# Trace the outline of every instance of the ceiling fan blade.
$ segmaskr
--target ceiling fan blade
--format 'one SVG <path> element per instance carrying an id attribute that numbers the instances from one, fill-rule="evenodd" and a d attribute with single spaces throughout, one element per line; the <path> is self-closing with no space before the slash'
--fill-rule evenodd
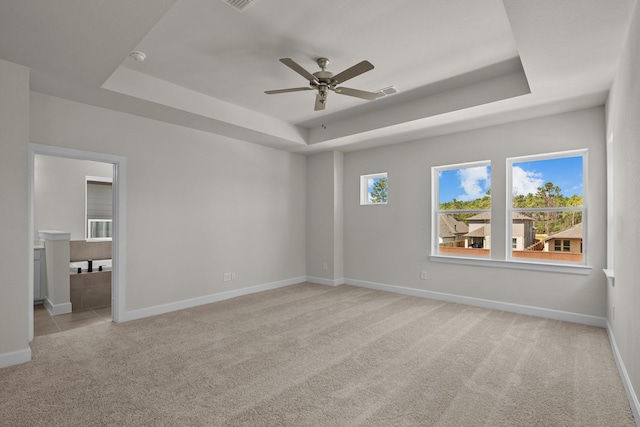
<path id="1" fill-rule="evenodd" d="M 281 58 L 280 61 L 281 62 L 311 82 L 313 82 L 317 80 L 315 76 L 306 70 L 290 58 Z"/>
<path id="2" fill-rule="evenodd" d="M 326 105 L 326 97 L 323 101 L 323 98 L 321 94 L 319 92 L 316 97 L 315 105 L 314 110 L 317 111 L 324 110 Z"/>
<path id="3" fill-rule="evenodd" d="M 338 87 L 334 89 L 336 93 L 344 95 L 352 96 L 368 100 L 374 100 L 378 98 L 378 94 L 373 92 L 369 92 L 351 88 L 345 87 Z"/>
<path id="4" fill-rule="evenodd" d="M 313 88 L 309 87 L 299 87 L 295 88 L 282 89 L 274 90 L 270 90 L 264 92 L 267 94 L 275 94 L 293 92 L 302 91 L 313 90 Z"/>
<path id="5" fill-rule="evenodd" d="M 370 62 L 365 60 L 339 73 L 332 78 L 337 84 L 342 83 L 350 79 L 368 71 L 372 70 L 374 67 Z"/>

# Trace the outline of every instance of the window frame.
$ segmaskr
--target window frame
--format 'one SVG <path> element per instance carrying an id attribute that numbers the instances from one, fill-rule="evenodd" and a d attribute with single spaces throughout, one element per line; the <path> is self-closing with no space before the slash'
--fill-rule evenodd
<path id="1" fill-rule="evenodd" d="M 571 244 L 570 240 L 566 239 L 553 239 L 554 241 L 554 252 L 570 252 Z"/>
<path id="2" fill-rule="evenodd" d="M 85 192 L 84 215 L 85 241 L 90 242 L 108 241 L 112 241 L 114 239 L 111 237 L 90 237 L 89 224 L 90 220 L 88 217 L 88 209 L 89 197 L 88 192 L 89 184 L 93 182 L 102 183 L 107 183 L 111 184 L 112 188 L 112 198 L 114 197 L 113 186 L 113 178 L 109 177 L 91 176 L 85 176 Z M 107 219 L 105 218 L 97 219 L 100 221 L 113 221 L 113 213 L 111 218 Z M 113 209 L 113 200 L 112 202 L 112 211 Z M 113 228 L 111 228 L 111 232 L 113 233 Z"/>
<path id="3" fill-rule="evenodd" d="M 360 206 L 367 206 L 384 205 L 388 204 L 389 199 L 388 188 L 389 181 L 387 172 L 379 172 L 377 173 L 361 175 L 360 178 Z M 368 181 L 371 179 L 375 179 L 377 178 L 385 178 L 387 181 L 387 200 L 383 202 L 370 203 L 369 200 Z"/>
<path id="4" fill-rule="evenodd" d="M 447 168 L 454 169 L 465 166 L 484 163 L 492 164 L 490 161 L 469 162 L 442 166 L 431 166 L 431 239 L 429 260 L 433 262 L 457 265 L 466 265 L 483 267 L 551 272 L 564 274 L 589 275 L 593 270 L 592 266 L 588 265 L 587 249 L 588 191 L 588 148 L 534 155 L 506 158 L 507 168 L 498 178 L 505 178 L 507 198 L 505 224 L 497 224 L 506 227 L 505 240 L 501 245 L 497 240 L 492 242 L 500 246 L 491 251 L 490 257 L 479 257 L 457 256 L 438 253 L 439 218 L 436 209 L 439 205 L 439 184 L 434 171 Z M 552 263 L 547 261 L 541 262 L 537 260 L 531 262 L 521 259 L 512 259 L 511 251 L 512 226 L 513 222 L 510 208 L 512 204 L 511 196 L 512 178 L 511 167 L 509 160 L 516 162 L 526 159 L 532 161 L 536 155 L 540 159 L 551 156 L 557 157 L 564 154 L 568 157 L 579 155 L 583 156 L 583 243 L 583 263 Z M 495 198 L 497 188 L 492 184 L 492 197 Z M 492 200 L 492 209 L 499 205 L 500 201 Z M 613 272 L 604 271 L 609 276 L 613 281 Z M 495 174 L 492 167 L 492 182 Z"/>
<path id="5" fill-rule="evenodd" d="M 573 211 L 582 213 L 582 261 L 578 262 L 566 261 L 559 261 L 536 259 L 526 259 L 528 260 L 516 259 L 513 255 L 513 250 L 510 245 L 506 245 L 506 260 L 520 263 L 524 263 L 543 266 L 554 265 L 561 265 L 586 267 L 588 256 L 587 232 L 588 228 L 588 184 L 587 180 L 588 176 L 588 149 L 573 150 L 529 155 L 514 157 L 506 158 L 506 215 L 505 219 L 506 225 L 506 241 L 510 243 L 513 236 L 513 215 L 516 213 L 526 214 L 531 211 L 540 212 L 571 212 Z M 513 196 L 512 192 L 513 184 L 513 165 L 517 163 L 545 160 L 551 160 L 569 157 L 582 157 L 582 206 L 578 207 L 567 206 L 561 207 L 519 208 L 513 208 Z"/>
<path id="6" fill-rule="evenodd" d="M 487 209 L 467 210 L 463 209 L 449 210 L 440 210 L 440 197 L 439 174 L 444 171 L 491 166 L 491 160 L 477 161 L 431 167 L 431 182 L 432 186 L 431 191 L 432 198 L 431 203 L 432 227 L 431 232 L 431 257 L 439 257 L 453 259 L 467 259 L 486 260 L 491 258 L 493 251 L 489 249 L 489 256 L 474 256 L 471 254 L 457 254 L 455 255 L 440 253 L 439 230 L 440 214 L 451 214 L 472 213 L 476 214 L 483 213 L 487 213 L 491 214 L 491 209 Z"/>

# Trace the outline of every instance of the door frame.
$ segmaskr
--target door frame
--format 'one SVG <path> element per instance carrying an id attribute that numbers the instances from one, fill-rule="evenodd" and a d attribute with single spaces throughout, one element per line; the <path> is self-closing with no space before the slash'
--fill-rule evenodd
<path id="1" fill-rule="evenodd" d="M 28 247 L 29 267 L 34 265 L 35 215 L 34 209 L 35 199 L 34 183 L 35 179 L 35 155 L 44 155 L 71 159 L 92 161 L 104 163 L 109 163 L 113 165 L 113 228 L 112 251 L 112 320 L 117 323 L 123 318 L 125 307 L 125 274 L 126 222 L 126 158 L 122 156 L 34 143 L 29 143 L 28 168 L 28 210 L 29 214 Z M 34 339 L 33 301 L 34 295 L 34 269 L 30 267 L 28 277 L 29 288 L 28 292 L 29 298 L 28 310 L 29 314 L 29 343 Z"/>

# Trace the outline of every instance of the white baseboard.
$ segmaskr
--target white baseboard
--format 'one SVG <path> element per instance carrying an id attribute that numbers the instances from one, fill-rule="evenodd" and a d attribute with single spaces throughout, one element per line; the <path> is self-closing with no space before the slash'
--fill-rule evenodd
<path id="1" fill-rule="evenodd" d="M 609 339 L 616 364 L 626 392 L 633 414 L 635 419 L 636 425 L 640 426 L 640 403 L 638 396 L 633 387 L 632 383 L 620 354 L 611 326 L 607 320 L 606 324 L 606 328 Z"/>
<path id="2" fill-rule="evenodd" d="M 346 278 L 344 280 L 345 284 L 415 296 L 480 307 L 545 318 L 570 322 L 606 328 L 606 319 L 601 317 L 536 307 L 470 297 L 411 288 L 397 286 Z"/>
<path id="3" fill-rule="evenodd" d="M 21 350 L 0 354 L 0 368 L 4 368 L 10 366 L 25 363 L 31 361 L 31 350 L 29 346 L 28 348 Z"/>
<path id="4" fill-rule="evenodd" d="M 306 281 L 306 276 L 301 276 L 274 282 L 246 287 L 190 299 L 129 311 L 122 313 L 119 321 L 124 322 L 148 317 L 211 303 L 225 300 L 236 297 L 264 291 L 292 285 Z"/>
<path id="5" fill-rule="evenodd" d="M 310 276 L 306 276 L 306 281 L 308 282 L 330 286 L 337 286 L 341 285 L 345 283 L 345 279 L 344 278 L 336 279 L 329 279 Z"/>
<path id="6" fill-rule="evenodd" d="M 52 315 L 65 314 L 72 312 L 72 306 L 71 302 L 64 303 L 60 304 L 54 304 L 47 298 L 45 298 L 44 303 L 45 306 Z"/>
<path id="7" fill-rule="evenodd" d="M 606 318 L 594 316 L 530 306 L 437 292 L 346 278 L 342 279 L 327 279 L 310 276 L 301 276 L 284 280 L 247 287 L 180 301 L 124 312 L 121 317 L 121 321 L 128 321 L 166 313 L 174 311 L 211 303 L 249 294 L 274 289 L 307 281 L 323 285 L 336 286 L 345 284 L 414 296 L 422 297 L 451 302 L 510 312 L 606 328 L 607 324 Z"/>

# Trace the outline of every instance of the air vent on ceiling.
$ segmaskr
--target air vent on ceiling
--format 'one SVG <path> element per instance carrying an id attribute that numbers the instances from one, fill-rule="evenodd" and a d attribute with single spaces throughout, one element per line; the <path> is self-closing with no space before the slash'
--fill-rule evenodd
<path id="1" fill-rule="evenodd" d="M 258 1 L 259 0 L 222 0 L 222 2 L 232 7 L 238 11 L 243 12 Z"/>
<path id="2" fill-rule="evenodd" d="M 398 90 L 395 86 L 391 86 L 378 90 L 374 91 L 374 93 L 378 94 L 378 98 L 379 98 L 390 95 L 397 94 Z"/>

